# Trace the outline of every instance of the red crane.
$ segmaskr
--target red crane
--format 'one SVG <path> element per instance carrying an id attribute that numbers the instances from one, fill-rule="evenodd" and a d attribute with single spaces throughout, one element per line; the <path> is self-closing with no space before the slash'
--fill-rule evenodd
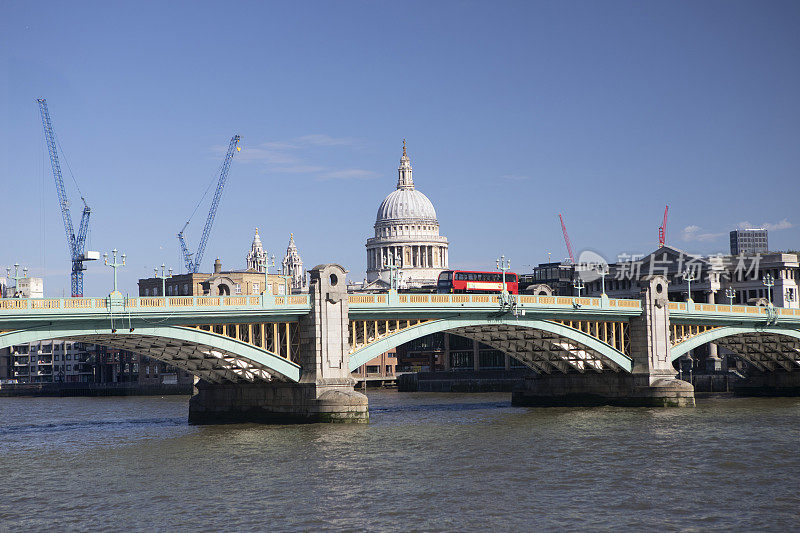
<path id="1" fill-rule="evenodd" d="M 666 205 L 665 209 L 662 223 L 659 227 L 659 248 L 665 246 L 665 241 L 666 229 L 668 213 L 668 205 Z"/>
<path id="2" fill-rule="evenodd" d="M 569 256 L 571 263 L 575 264 L 574 254 L 570 240 L 561 214 L 559 214 L 559 217 L 563 234 L 563 235 Z"/>

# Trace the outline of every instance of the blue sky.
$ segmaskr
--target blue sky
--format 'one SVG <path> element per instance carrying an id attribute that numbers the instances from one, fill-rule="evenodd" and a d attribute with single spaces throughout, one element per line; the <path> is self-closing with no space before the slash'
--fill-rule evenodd
<path id="1" fill-rule="evenodd" d="M 163 262 L 177 270 L 182 267 L 176 235 L 214 176 L 231 135 L 240 133 L 244 150 L 235 157 L 204 260 L 205 271 L 218 255 L 226 268 L 242 268 L 256 225 L 268 249 L 280 259 L 292 231 L 306 265 L 339 261 L 359 280 L 365 271 L 365 247 L 380 200 L 394 188 L 403 138 L 407 139 L 417 187 L 432 199 L 450 246 L 451 266 L 490 268 L 503 252 L 516 270 L 566 254 L 557 215 L 563 212 L 575 249 L 593 249 L 613 259 L 620 253 L 643 253 L 654 249 L 665 202 L 671 206 L 667 243 L 694 253 L 728 251 L 727 232 L 741 223 L 771 226 L 772 249 L 799 248 L 800 148 L 800 2 L 609 2 L 25 2 L 0 0 L 0 179 L 4 209 L 0 268 L 18 262 L 45 279 L 46 295 L 69 294 L 68 256 L 35 98 L 47 97 L 55 128 L 78 183 L 93 210 L 89 248 L 106 251 L 116 247 L 128 254 L 128 265 L 120 275 L 124 291 L 136 292 L 135 281 Z M 111 270 L 95 262 L 86 273 L 86 295 L 106 294 L 110 287 Z M 191 247 L 197 247 L 208 206 L 208 197 L 186 232 Z M 80 201 L 64 164 L 76 225 Z"/>

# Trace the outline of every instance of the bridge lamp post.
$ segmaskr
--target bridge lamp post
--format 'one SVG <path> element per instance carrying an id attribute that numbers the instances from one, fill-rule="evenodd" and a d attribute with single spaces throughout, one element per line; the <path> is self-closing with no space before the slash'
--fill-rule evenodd
<path id="1" fill-rule="evenodd" d="M 736 291 L 731 287 L 730 287 L 726 289 L 725 293 L 726 297 L 728 297 L 730 301 L 730 302 L 731 307 L 734 303 L 734 300 L 736 296 Z"/>
<path id="2" fill-rule="evenodd" d="M 113 279 L 113 290 L 112 295 L 121 295 L 117 289 L 117 269 L 120 267 L 125 266 L 126 254 L 123 253 L 121 256 L 121 263 L 117 263 L 117 254 L 118 250 L 116 248 L 112 250 L 113 258 L 112 263 L 109 263 L 108 257 L 108 253 L 104 253 L 104 261 L 105 265 L 110 266 L 113 270 L 114 274 Z"/>
<path id="3" fill-rule="evenodd" d="M 606 297 L 605 282 L 605 277 L 609 274 L 609 270 L 607 265 L 599 265 L 596 269 L 597 273 L 601 276 L 601 295 Z"/>
<path id="4" fill-rule="evenodd" d="M 171 278 L 172 276 L 173 269 L 171 268 L 168 269 L 168 276 L 165 272 L 165 264 L 162 263 L 161 268 L 161 276 L 158 272 L 158 267 L 154 268 L 156 278 L 160 278 L 162 281 L 162 296 L 166 298 L 166 294 L 165 285 L 166 279 Z"/>
<path id="5" fill-rule="evenodd" d="M 585 288 L 584 282 L 583 282 L 582 278 L 578 277 L 577 279 L 573 280 L 573 286 L 577 291 L 577 298 L 581 298 L 581 290 Z"/>
<path id="6" fill-rule="evenodd" d="M 390 271 L 390 290 L 397 291 L 399 286 L 398 273 L 399 275 L 399 267 L 395 265 L 394 260 L 392 255 L 392 260 L 384 260 L 383 267 L 384 270 L 387 269 Z"/>
<path id="7" fill-rule="evenodd" d="M 772 305 L 771 296 L 771 288 L 775 285 L 774 278 L 771 274 L 765 274 L 762 279 L 762 282 L 767 289 L 767 294 L 768 302 L 770 306 Z"/>
<path id="8" fill-rule="evenodd" d="M 500 259 L 496 259 L 496 268 L 501 271 L 502 275 L 501 305 L 505 305 L 508 300 L 508 293 L 506 283 L 506 273 L 510 268 L 510 259 L 506 259 L 504 255 L 501 255 Z"/>
<path id="9" fill-rule="evenodd" d="M 682 275 L 683 279 L 687 282 L 687 302 L 693 302 L 692 298 L 691 287 L 691 282 L 696 280 L 697 278 L 693 272 L 688 269 L 686 269 Z"/>
<path id="10" fill-rule="evenodd" d="M 264 289 L 265 294 L 269 286 L 268 277 L 270 265 L 270 259 L 269 254 L 265 252 L 264 257 L 259 260 L 259 264 L 264 270 L 265 278 Z M 275 258 L 274 253 L 271 258 L 271 266 L 275 268 Z"/>
<path id="11" fill-rule="evenodd" d="M 510 270 L 510 259 L 506 259 L 504 255 L 501 255 L 500 259 L 496 259 L 496 268 L 502 272 L 502 292 L 505 293 L 507 292 L 506 283 L 506 277 L 505 275 L 508 270 Z"/>

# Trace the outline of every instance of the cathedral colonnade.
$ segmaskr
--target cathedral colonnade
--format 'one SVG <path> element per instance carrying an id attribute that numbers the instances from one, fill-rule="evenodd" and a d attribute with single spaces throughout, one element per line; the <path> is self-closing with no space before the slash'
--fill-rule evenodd
<path id="1" fill-rule="evenodd" d="M 448 263 L 448 250 L 446 246 L 428 245 L 413 245 L 401 246 L 382 246 L 370 249 L 368 253 L 368 268 L 374 270 L 382 270 L 384 265 L 394 265 L 401 268 L 445 268 Z"/>

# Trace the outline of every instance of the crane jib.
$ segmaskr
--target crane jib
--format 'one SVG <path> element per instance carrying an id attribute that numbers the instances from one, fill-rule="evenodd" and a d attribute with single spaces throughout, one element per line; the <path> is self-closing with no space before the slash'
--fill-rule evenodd
<path id="1" fill-rule="evenodd" d="M 217 185 L 198 248 L 195 254 L 190 253 L 183 234 L 188 224 L 188 222 L 178 234 L 178 237 L 188 274 L 189 273 L 195 273 L 199 271 L 202 259 L 210 234 L 213 224 L 215 216 L 221 197 L 233 157 L 237 150 L 237 146 L 241 137 L 237 134 L 232 137 L 224 160 L 222 166 Z"/>
<path id="2" fill-rule="evenodd" d="M 48 149 L 53 174 L 67 240 L 68 249 L 72 263 L 71 276 L 71 293 L 73 297 L 83 297 L 83 279 L 85 242 L 87 235 L 91 211 L 85 201 L 77 236 L 75 234 L 60 165 L 58 158 L 57 147 L 46 99 L 37 99 L 41 115 L 45 139 Z"/>

